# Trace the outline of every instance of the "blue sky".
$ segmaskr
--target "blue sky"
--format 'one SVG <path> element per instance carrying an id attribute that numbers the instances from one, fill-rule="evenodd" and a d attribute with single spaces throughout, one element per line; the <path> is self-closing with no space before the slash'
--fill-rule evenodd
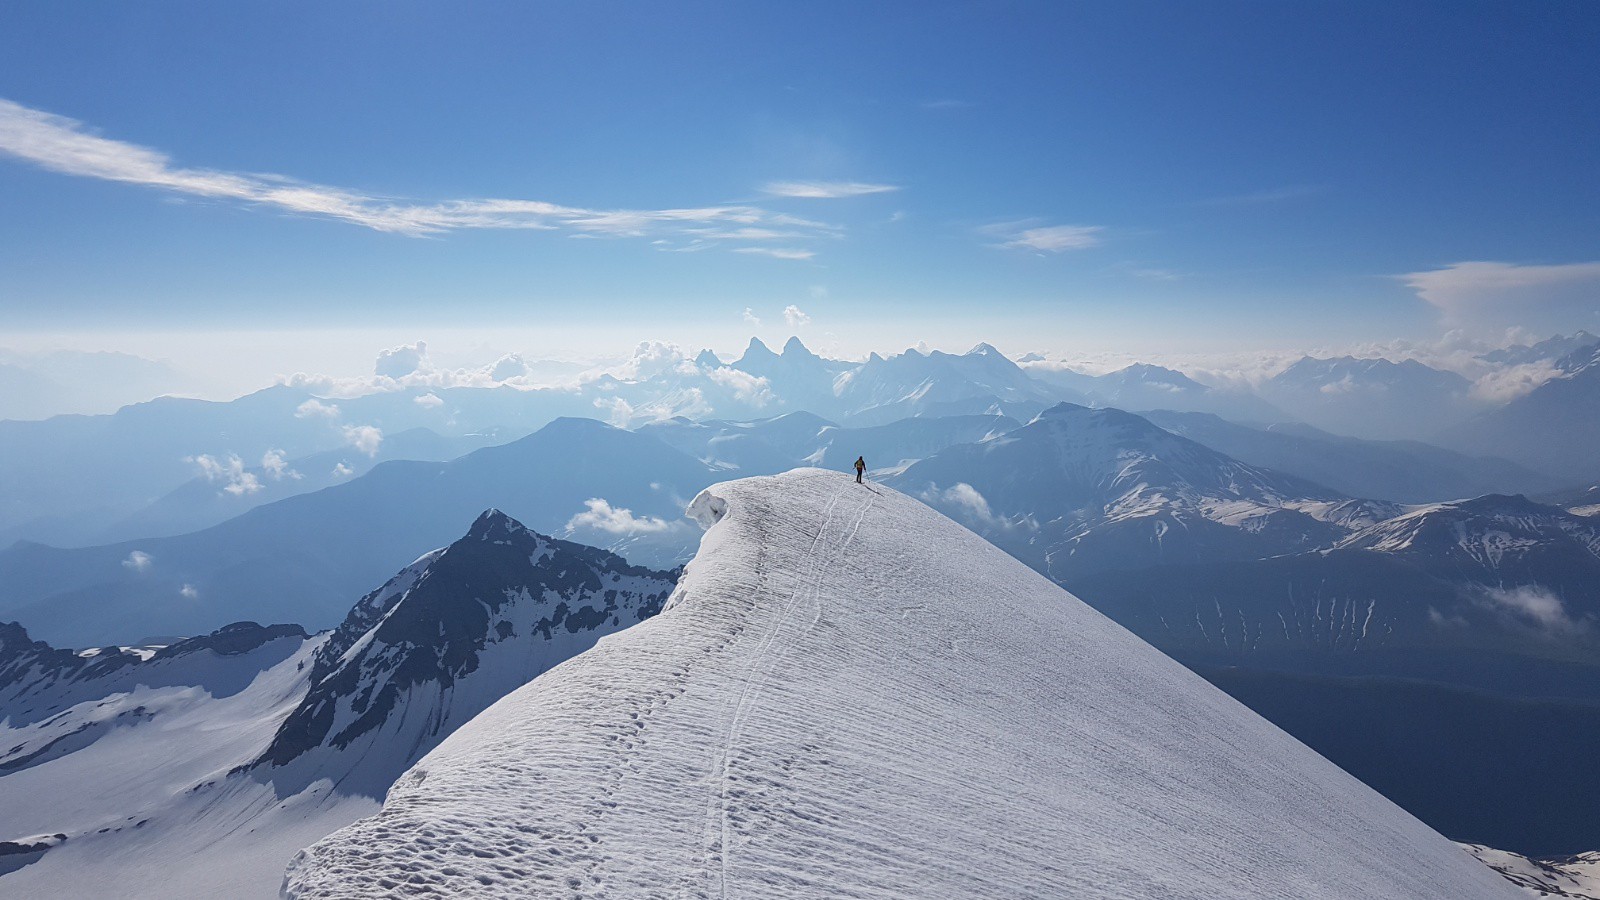
<path id="1" fill-rule="evenodd" d="M 994 339 L 1006 349 L 1315 347 L 1472 331 L 1600 329 L 1600 3 L 908 3 L 859 4 L 611 3 L 68 4 L 24 1 L 0 9 L 0 344 L 88 333 L 109 344 L 140 333 L 383 329 L 424 339 L 443 329 L 544 336 L 547 344 L 624 347 L 646 337 L 730 347 L 751 331 L 780 336 L 787 305 L 805 310 L 812 341 L 856 353 L 928 340 L 956 345 Z"/>

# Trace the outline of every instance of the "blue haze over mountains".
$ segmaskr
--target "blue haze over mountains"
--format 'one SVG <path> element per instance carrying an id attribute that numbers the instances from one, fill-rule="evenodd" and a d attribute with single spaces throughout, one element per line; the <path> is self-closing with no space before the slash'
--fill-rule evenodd
<path id="1" fill-rule="evenodd" d="M 559 387 L 405 385 L 350 397 L 281 385 L 226 403 L 158 398 L 109 414 L 0 422 L 0 515 L 0 620 L 20 623 L 0 636 L 0 678 L 59 667 L 58 704 L 114 690 L 114 680 L 193 651 L 174 638 L 217 632 L 260 668 L 284 661 L 308 632 L 336 629 L 308 665 L 312 688 L 272 743 L 237 761 L 242 777 L 294 781 L 297 790 L 393 725 L 396 698 L 352 705 L 364 686 L 405 671 L 412 687 L 468 679 L 484 646 L 569 622 L 570 611 L 467 619 L 450 605 L 466 573 L 434 564 L 447 544 L 458 561 L 502 539 L 573 554 L 603 581 L 613 573 L 651 583 L 607 629 L 658 610 L 676 567 L 693 553 L 700 531 L 681 512 L 700 489 L 724 479 L 812 466 L 844 470 L 859 453 L 879 479 L 945 513 L 1252 705 L 1362 778 L 1381 781 L 1382 754 L 1299 713 L 1314 698 L 1405 748 L 1414 777 L 1390 785 L 1407 807 L 1453 837 L 1534 852 L 1577 852 L 1600 842 L 1576 811 L 1590 794 L 1507 772 L 1507 732 L 1471 731 L 1445 768 L 1446 751 L 1409 729 L 1418 705 L 1454 710 L 1456 724 L 1488 714 L 1529 727 L 1556 719 L 1554 769 L 1575 779 L 1578 748 L 1600 731 L 1596 620 L 1600 620 L 1600 465 L 1591 451 L 1600 403 L 1600 340 L 1581 335 L 1484 356 L 1486 367 L 1546 366 L 1550 380 L 1506 402 L 1477 399 L 1467 379 L 1411 361 L 1304 359 L 1255 387 L 1209 385 L 1174 370 L 1142 364 L 1097 377 L 1037 358 L 1016 363 L 984 343 L 963 354 L 911 350 L 858 363 L 823 359 L 792 339 L 777 353 L 755 340 L 738 361 L 685 353 Z M 424 622 L 387 624 L 389 643 L 407 626 L 468 649 L 443 673 L 368 649 L 359 667 L 335 664 L 405 594 Z M 1511 779 L 1522 798 L 1492 817 L 1442 800 L 1470 779 Z M 538 673 L 520 671 L 481 680 L 450 722 Z M 349 788 L 375 797 L 415 756 L 349 774 Z M 567 578 L 494 562 L 507 585 Z M 92 659 L 53 648 L 105 646 Z M 471 551 L 453 543 L 473 520 Z M 149 659 L 141 645 L 172 645 Z"/>

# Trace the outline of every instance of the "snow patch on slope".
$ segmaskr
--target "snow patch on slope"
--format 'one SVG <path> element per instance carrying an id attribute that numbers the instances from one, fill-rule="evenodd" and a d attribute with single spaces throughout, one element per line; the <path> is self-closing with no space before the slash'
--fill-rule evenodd
<path id="1" fill-rule="evenodd" d="M 1600 900 L 1600 852 L 1590 852 L 1558 860 L 1546 860 L 1534 859 L 1511 852 L 1474 844 L 1462 844 L 1466 850 L 1531 896 L 1540 897 L 1573 898 L 1577 900 Z"/>

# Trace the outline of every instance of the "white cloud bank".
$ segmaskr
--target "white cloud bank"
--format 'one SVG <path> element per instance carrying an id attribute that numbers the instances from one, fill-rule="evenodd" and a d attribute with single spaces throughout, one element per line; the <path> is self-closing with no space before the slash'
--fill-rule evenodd
<path id="1" fill-rule="evenodd" d="M 693 237 L 708 228 L 721 229 L 716 235 L 754 240 L 832 235 L 838 229 L 749 205 L 729 204 L 687 208 L 628 210 L 595 210 L 536 200 L 488 198 L 420 202 L 384 197 L 349 189 L 304 182 L 278 175 L 177 167 L 165 153 L 147 147 L 99 136 L 79 121 L 0 99 L 0 153 L 61 174 L 140 185 L 183 195 L 234 202 L 296 214 L 338 220 L 382 232 L 418 236 L 470 229 L 523 229 L 561 231 L 581 237 Z M 828 197 L 893 190 L 892 186 L 849 183 L 781 182 L 768 186 L 776 196 Z"/>
<path id="2" fill-rule="evenodd" d="M 586 510 L 573 516 L 566 524 L 568 530 L 587 528 L 618 535 L 658 533 L 671 528 L 672 524 L 660 518 L 635 516 L 630 509 L 612 506 L 606 499 L 592 498 L 585 501 Z"/>

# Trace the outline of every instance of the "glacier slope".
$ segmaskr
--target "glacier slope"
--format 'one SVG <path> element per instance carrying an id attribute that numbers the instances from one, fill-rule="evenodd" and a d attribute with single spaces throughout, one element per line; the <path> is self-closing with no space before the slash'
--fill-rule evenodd
<path id="1" fill-rule="evenodd" d="M 285 878 L 285 896 L 296 898 L 463 896 L 924 897 L 1067 896 L 1121 898 L 1337 897 L 1480 898 L 1517 896 L 1514 889 L 1463 851 L 1322 758 L 977 536 L 902 494 L 815 469 L 721 484 L 697 497 L 692 511 L 712 524 L 666 611 L 540 676 L 457 731 L 396 783 L 381 811 L 299 853 Z"/>

